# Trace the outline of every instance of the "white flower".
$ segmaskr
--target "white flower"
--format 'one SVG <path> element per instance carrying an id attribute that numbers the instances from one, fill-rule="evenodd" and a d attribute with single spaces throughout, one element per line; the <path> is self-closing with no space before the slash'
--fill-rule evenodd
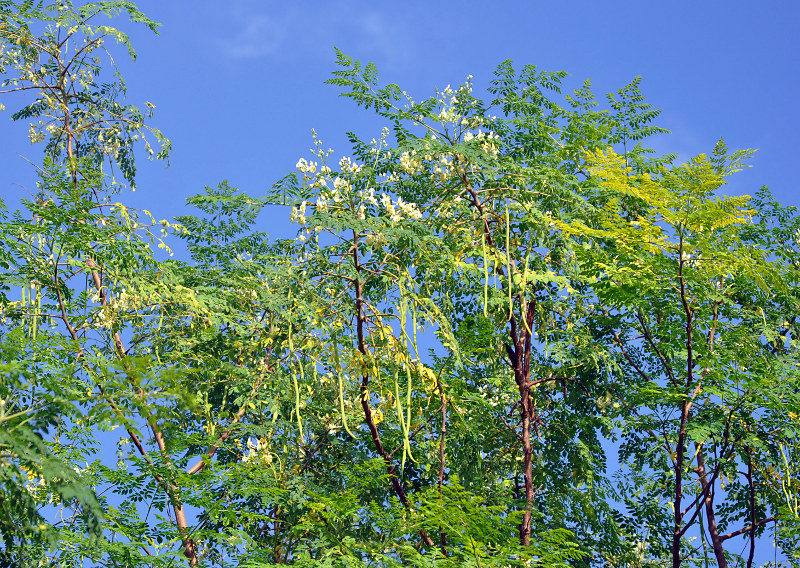
<path id="1" fill-rule="evenodd" d="M 338 191 L 344 191 L 350 189 L 350 183 L 345 179 L 337 176 L 334 180 L 334 189 Z"/>
<path id="2" fill-rule="evenodd" d="M 401 215 L 399 213 L 391 203 L 386 207 L 386 210 L 392 223 L 396 223 L 402 219 Z"/>
<path id="3" fill-rule="evenodd" d="M 423 169 L 422 161 L 418 159 L 412 158 L 416 154 L 416 150 L 410 154 L 407 152 L 402 153 L 400 157 L 400 165 L 404 172 L 412 175 L 421 172 Z"/>
<path id="4" fill-rule="evenodd" d="M 375 189 L 371 187 L 366 190 L 362 190 L 359 192 L 359 196 L 364 203 L 371 205 L 377 205 L 377 201 L 374 195 L 375 193 Z"/>
<path id="5" fill-rule="evenodd" d="M 310 161 L 312 162 L 307 162 L 304 158 L 300 158 L 296 165 L 296 167 L 300 172 L 305 174 L 314 173 L 316 170 L 317 166 L 316 162 Z"/>
<path id="6" fill-rule="evenodd" d="M 348 157 L 343 157 L 339 163 L 340 168 L 343 173 L 357 174 L 360 171 L 361 167 L 357 165 L 352 163 L 351 159 Z"/>
<path id="7" fill-rule="evenodd" d="M 266 440 L 260 439 L 255 443 L 253 443 L 252 439 L 247 439 L 247 445 L 248 453 L 242 456 L 242 461 L 246 463 L 256 458 L 260 458 L 264 463 L 269 464 L 272 462 L 272 457 L 268 450 L 268 444 Z"/>
<path id="8" fill-rule="evenodd" d="M 303 226 L 306 222 L 305 211 L 307 204 L 304 200 L 298 208 L 292 208 L 292 212 L 290 216 L 290 222 L 297 222 Z"/>

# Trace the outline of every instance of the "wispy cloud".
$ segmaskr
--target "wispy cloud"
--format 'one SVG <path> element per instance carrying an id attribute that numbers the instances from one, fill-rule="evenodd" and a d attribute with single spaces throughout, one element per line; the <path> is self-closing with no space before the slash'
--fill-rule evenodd
<path id="1" fill-rule="evenodd" d="M 221 42 L 222 51 L 229 59 L 257 59 L 282 57 L 288 54 L 305 53 L 313 57 L 330 58 L 332 45 L 355 51 L 359 57 L 379 59 L 390 65 L 402 65 L 408 62 L 413 50 L 415 29 L 410 20 L 402 15 L 376 9 L 371 4 L 361 0 L 322 3 L 298 1 L 293 3 L 257 2 L 250 0 L 241 0 L 231 4 L 230 18 L 235 30 Z"/>
<path id="2" fill-rule="evenodd" d="M 243 23 L 240 32 L 224 43 L 223 49 L 227 56 L 236 59 L 247 59 L 273 56 L 279 53 L 285 38 L 285 28 L 273 18 L 262 15 L 254 17 Z"/>
<path id="3" fill-rule="evenodd" d="M 414 42 L 412 40 L 414 32 L 406 26 L 402 18 L 390 20 L 388 14 L 374 11 L 361 12 L 355 21 L 355 26 L 359 33 L 359 45 L 355 46 L 364 53 L 378 55 L 391 64 L 404 64 L 412 54 Z"/>
<path id="4" fill-rule="evenodd" d="M 709 153 L 717 140 L 709 140 L 710 146 L 704 146 L 704 142 L 699 135 L 698 131 L 694 128 L 682 117 L 666 110 L 654 123 L 665 128 L 671 132 L 668 136 L 656 136 L 645 141 L 644 145 L 651 147 L 658 154 L 676 153 L 676 163 L 682 163 L 687 161 L 701 153 Z"/>

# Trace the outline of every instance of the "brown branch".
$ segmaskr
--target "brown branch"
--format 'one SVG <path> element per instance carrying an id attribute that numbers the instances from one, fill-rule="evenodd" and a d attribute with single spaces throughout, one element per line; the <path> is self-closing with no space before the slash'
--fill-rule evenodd
<path id="1" fill-rule="evenodd" d="M 511 426 L 506 419 L 502 412 L 498 414 L 506 428 L 516 436 L 521 443 L 523 441 L 523 437 L 516 432 L 516 428 Z M 514 405 L 515 408 L 519 401 Z"/>
<path id="2" fill-rule="evenodd" d="M 708 528 L 707 529 L 712 542 L 712 546 L 719 568 L 727 568 L 727 562 L 717 526 L 714 505 L 714 501 L 715 493 L 713 484 L 709 484 L 706 478 L 706 474 L 703 455 L 702 446 L 698 445 L 697 449 L 698 475 L 701 485 L 705 493 L 704 503 Z M 719 465 L 715 470 L 719 471 Z"/>
<path id="3" fill-rule="evenodd" d="M 170 482 L 168 493 L 173 500 L 172 505 L 175 516 L 175 522 L 181 535 L 184 556 L 189 560 L 189 564 L 193 566 L 199 563 L 194 542 L 189 533 L 188 524 L 183 506 L 180 500 L 180 488 Z M 148 413 L 145 418 L 155 439 L 160 452 L 167 465 L 171 465 L 171 459 L 166 447 L 166 443 L 161 430 L 152 416 Z M 85 262 L 90 269 L 93 282 L 100 296 L 102 307 L 108 306 L 107 295 L 103 287 L 98 267 L 94 260 L 90 258 Z M 113 336 L 114 343 L 120 360 L 125 364 L 127 357 L 126 352 L 119 333 L 115 332 Z M 143 389 L 135 382 L 133 377 L 129 375 L 129 380 L 142 404 L 143 410 L 146 406 L 146 395 Z M 125 365 L 127 373 L 131 370 Z"/>
<path id="4" fill-rule="evenodd" d="M 641 314 L 637 312 L 636 317 L 642 327 L 644 337 L 656 354 L 661 362 L 670 379 L 673 384 L 677 384 L 677 380 L 671 366 L 661 351 L 647 328 L 643 318 Z"/>
<path id="5" fill-rule="evenodd" d="M 777 516 L 771 516 L 760 521 L 756 522 L 749 526 L 744 527 L 735 531 L 728 533 L 719 537 L 721 541 L 725 541 L 729 539 L 743 534 L 747 532 L 753 531 L 757 528 L 771 522 L 777 522 Z"/>
<path id="6" fill-rule="evenodd" d="M 785 344 L 785 339 L 788 334 L 790 330 L 791 326 L 795 325 L 797 320 L 797 316 L 792 316 L 788 321 L 789 325 L 782 330 L 778 336 L 784 340 L 784 344 L 779 343 L 779 340 L 776 338 L 775 344 L 772 349 L 771 352 L 773 355 L 779 351 Z"/>
<path id="7" fill-rule="evenodd" d="M 221 446 L 234 431 L 234 426 L 243 418 L 247 411 L 247 404 L 251 398 L 258 390 L 264 378 L 262 374 L 256 382 L 246 400 L 245 400 L 235 416 L 228 425 L 226 429 L 195 465 L 188 469 L 187 473 L 191 475 L 200 472 L 204 469 L 206 462 L 212 458 Z"/>
<path id="8" fill-rule="evenodd" d="M 623 356 L 639 375 L 643 379 L 647 382 L 653 382 L 650 378 L 641 368 L 635 361 L 625 348 L 621 339 L 618 331 L 612 330 L 612 334 L 614 338 L 616 344 Z"/>
<path id="9" fill-rule="evenodd" d="M 583 389 L 587 396 L 592 397 L 586 386 L 579 380 L 573 378 L 567 377 L 563 377 L 559 376 L 557 377 L 551 377 L 540 379 L 533 381 L 529 382 L 528 385 L 530 387 L 543 383 L 551 381 L 568 381 L 573 382 L 577 384 Z"/>
<path id="10" fill-rule="evenodd" d="M 409 501 L 397 474 L 392 459 L 383 446 L 371 409 L 369 399 L 369 375 L 364 372 L 359 389 L 361 406 L 376 451 L 384 461 L 391 484 L 397 496 L 404 508 L 409 508 Z M 355 306 L 357 342 L 358 351 L 363 355 L 368 355 L 366 344 L 364 330 L 366 319 L 364 312 L 363 285 L 358 275 L 361 271 L 358 249 L 358 233 L 353 229 L 353 237 L 352 258 L 357 276 L 352 283 L 355 290 Z M 430 547 L 436 546 L 425 529 L 420 529 L 420 535 L 424 543 Z"/>
<path id="11" fill-rule="evenodd" d="M 672 560 L 673 568 L 680 568 L 681 564 L 680 550 L 681 546 L 681 503 L 683 496 L 683 475 L 686 428 L 689 419 L 690 411 L 689 401 L 683 399 L 681 403 L 678 437 L 675 446 L 675 485 L 673 506 L 674 510 L 674 526 L 672 544 Z M 683 236 L 681 232 L 679 246 L 679 273 L 681 301 L 686 315 L 686 323 L 685 327 L 687 335 L 686 341 L 687 353 L 687 383 L 691 385 L 692 375 L 692 340 L 693 322 L 692 317 L 693 313 L 689 307 L 686 298 L 685 282 L 683 272 Z M 672 381 L 677 387 L 677 382 L 672 374 L 671 368 L 667 366 L 661 354 L 657 351 L 670 375 Z M 640 314 L 639 315 L 645 335 L 649 335 Z M 700 480 L 704 480 L 704 471 Z M 714 519 L 709 519 L 710 525 Z M 654 345 L 652 341 L 648 338 L 649 342 Z"/>
<path id="12" fill-rule="evenodd" d="M 445 440 L 447 429 L 446 425 L 447 413 L 447 399 L 442 386 L 440 374 L 437 378 L 437 386 L 439 391 L 441 404 L 441 424 L 439 444 L 439 466 L 438 482 L 440 500 L 442 496 L 442 488 L 444 479 L 445 461 Z M 446 534 L 441 526 L 439 527 L 440 537 L 440 548 L 444 556 L 448 556 L 446 545 Z"/>
<path id="13" fill-rule="evenodd" d="M 747 564 L 747 568 L 752 568 L 752 565 L 755 552 L 756 509 L 755 502 L 755 488 L 753 480 L 752 451 L 751 447 L 746 448 L 748 470 L 747 468 L 746 478 L 748 482 L 749 494 L 749 505 L 751 517 L 751 528 L 749 537 L 750 541 L 750 549 Z"/>

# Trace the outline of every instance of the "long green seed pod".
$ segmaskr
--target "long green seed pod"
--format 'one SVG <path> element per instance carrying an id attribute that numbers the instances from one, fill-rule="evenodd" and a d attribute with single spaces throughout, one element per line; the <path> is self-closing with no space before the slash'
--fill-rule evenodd
<path id="1" fill-rule="evenodd" d="M 344 405 L 344 388 L 339 355 L 338 344 L 335 337 L 333 339 L 334 355 L 334 363 L 336 367 L 336 373 L 338 381 L 339 393 L 339 405 L 343 426 L 345 430 L 352 438 L 356 439 L 356 437 L 350 430 L 347 424 Z"/>
<path id="2" fill-rule="evenodd" d="M 408 411 L 407 416 L 406 429 L 410 432 L 411 420 L 411 415 L 412 407 L 411 409 L 412 389 L 412 378 L 410 366 L 409 364 L 406 365 L 407 371 L 408 384 L 407 387 L 407 409 Z M 412 312 L 413 347 L 418 364 L 420 361 L 417 340 L 417 328 L 416 307 L 413 301 L 411 305 Z"/>
<path id="3" fill-rule="evenodd" d="M 785 482 L 782 478 L 781 481 L 781 487 L 783 491 L 786 502 L 790 510 L 794 515 L 796 517 L 800 516 L 800 505 L 798 502 L 795 491 L 792 490 L 792 480 L 790 470 L 790 465 L 782 444 L 779 447 L 787 478 Z"/>
<path id="4" fill-rule="evenodd" d="M 41 287 L 35 286 L 35 314 L 32 320 L 32 335 L 34 340 L 36 339 L 39 326 L 40 315 L 42 312 L 41 308 L 42 302 Z"/>
<path id="5" fill-rule="evenodd" d="M 26 303 L 26 287 L 23 286 L 21 289 L 21 301 L 20 306 L 23 312 L 27 304 Z M 26 330 L 26 335 L 27 333 L 26 326 L 23 318 L 23 330 Z"/>
<path id="6" fill-rule="evenodd" d="M 394 386 L 395 406 L 398 418 L 403 434 L 403 450 L 401 468 L 404 468 L 404 465 L 407 454 L 410 455 L 410 447 L 409 434 L 406 427 L 402 405 L 400 401 L 399 384 L 399 369 L 396 369 L 394 375 Z"/>
<path id="7" fill-rule="evenodd" d="M 484 316 L 488 318 L 488 302 L 489 274 L 488 261 L 486 253 L 486 237 L 485 232 L 482 232 L 481 238 L 482 250 L 482 254 L 484 265 Z"/>
<path id="8" fill-rule="evenodd" d="M 418 463 L 413 457 L 410 446 L 409 435 L 411 423 L 412 409 L 412 377 L 410 365 L 407 361 L 406 363 L 407 383 L 407 400 L 406 398 L 407 414 L 406 422 L 403 427 L 404 435 L 404 448 L 403 465 L 404 465 L 406 453 L 413 463 Z"/>
<path id="9" fill-rule="evenodd" d="M 296 374 L 292 368 L 291 361 L 291 357 L 293 356 L 297 357 L 301 374 L 303 373 L 302 366 L 302 362 L 294 352 L 291 327 L 290 325 L 288 335 L 288 345 L 290 352 L 290 370 L 292 377 L 295 395 L 295 407 L 294 411 L 296 416 L 299 430 L 299 436 L 302 443 L 303 437 L 302 421 L 300 411 L 299 385 L 298 384 Z"/>
<path id="10" fill-rule="evenodd" d="M 412 407 L 411 403 L 413 386 L 409 360 L 404 361 L 407 377 L 407 388 L 406 401 L 407 415 L 405 418 L 401 412 L 400 417 L 401 427 L 403 432 L 404 438 L 403 444 L 404 448 L 401 464 L 401 469 L 404 469 L 405 460 L 408 456 L 415 463 L 417 463 L 411 453 L 409 436 L 411 419 Z M 407 332 L 406 326 L 406 322 L 408 315 L 408 306 L 404 291 L 401 285 L 401 296 L 399 308 L 400 314 L 401 335 L 404 343 L 407 346 L 410 339 Z M 416 351 L 416 329 L 414 326 L 414 347 Z M 397 389 L 397 400 L 399 406 L 399 386 Z"/>
<path id="11" fill-rule="evenodd" d="M 526 256 L 524 268 L 522 279 L 522 285 L 523 291 L 527 286 L 529 272 L 530 250 Z M 527 317 L 524 315 L 527 310 L 527 306 L 523 305 L 523 315 L 522 320 L 525 327 L 527 331 L 532 338 L 534 334 L 532 330 L 528 324 Z"/>
<path id="12" fill-rule="evenodd" d="M 511 271 L 510 235 L 510 218 L 508 204 L 506 200 L 505 214 L 506 226 L 506 250 L 507 272 L 509 307 L 509 319 L 513 313 L 513 300 L 512 285 L 513 283 Z"/>
<path id="13" fill-rule="evenodd" d="M 296 374 L 292 373 L 293 382 L 295 393 L 295 411 L 298 425 L 300 440 L 303 441 L 303 434 L 302 421 L 300 411 L 300 404 L 299 387 Z M 304 384 L 305 380 L 302 361 L 301 361 L 299 356 L 297 356 L 299 369 Z"/>

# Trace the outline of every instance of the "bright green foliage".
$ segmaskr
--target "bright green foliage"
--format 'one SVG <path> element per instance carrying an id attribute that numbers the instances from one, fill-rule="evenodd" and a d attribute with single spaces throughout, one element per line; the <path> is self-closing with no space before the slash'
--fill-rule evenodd
<path id="1" fill-rule="evenodd" d="M 662 133 L 635 80 L 598 104 L 587 82 L 569 96 L 559 94 L 565 75 L 502 63 L 495 72 L 488 102 L 473 95 L 471 80 L 417 102 L 395 85 L 379 86 L 376 70 L 340 54 L 331 84 L 388 123 L 369 143 L 352 136 L 352 156 L 335 160 L 314 133 L 315 149 L 263 199 L 244 195 L 224 182 L 188 200 L 193 212 L 161 223 L 112 199 L 119 192 L 114 170 L 135 187 L 134 149 L 146 134 L 161 144 L 146 153 L 165 158 L 170 143 L 143 121 L 150 114 L 125 104 L 123 79 L 100 84 L 102 39 L 111 37 L 133 53 L 126 34 L 99 22 L 120 12 L 155 31 L 156 26 L 127 1 L 48 7 L 32 2 L 0 2 L 4 91 L 31 90 L 36 97 L 12 117 L 32 122 L 31 139 L 46 144 L 37 197 L 2 219 L 0 443 L 0 526 L 4 564 L 72 566 L 277 566 L 624 566 L 748 564 L 749 550 L 772 529 L 788 555 L 800 531 L 797 360 L 798 216 L 761 192 L 755 199 L 722 197 L 716 191 L 750 153 L 731 153 L 723 146 L 680 167 L 641 145 L 649 135 Z M 256 228 L 263 212 L 286 215 L 299 225 L 296 237 L 271 241 Z M 157 260 L 168 236 L 186 242 L 189 258 Z M 607 454 L 618 440 L 622 467 L 608 472 Z M 110 461 L 109 440 L 117 441 L 115 465 Z"/>
<path id="2" fill-rule="evenodd" d="M 93 538 L 100 536 L 100 519 L 102 512 L 93 492 L 87 488 L 83 479 L 52 452 L 42 438 L 60 421 L 75 417 L 74 404 L 84 398 L 84 393 L 76 392 L 64 379 L 67 368 L 52 377 L 34 379 L 24 364 L 26 347 L 36 340 L 42 348 L 58 349 L 57 345 L 50 344 L 46 338 L 31 339 L 18 332 L 11 332 L 2 345 L 2 371 L 3 382 L 0 386 L 0 449 L 4 456 L 14 455 L 15 467 L 10 467 L 5 462 L 0 469 L 0 532 L 3 536 L 3 549 L 0 555 L 0 565 L 12 564 L 20 551 L 45 543 L 56 544 L 58 535 L 40 514 L 38 508 L 43 496 L 52 494 L 61 502 L 75 510 L 73 521 Z"/>
<path id="3" fill-rule="evenodd" d="M 30 121 L 29 136 L 31 143 L 45 142 L 47 156 L 57 160 L 63 156 L 72 161 L 79 151 L 87 166 L 101 171 L 105 160 L 112 168 L 116 165 L 130 186 L 135 188 L 135 172 L 134 148 L 137 141 L 141 141 L 147 153 L 160 159 L 167 158 L 170 149 L 169 142 L 158 130 L 145 127 L 145 118 L 151 117 L 154 106 L 147 102 L 145 111 L 124 103 L 125 85 L 123 78 L 115 69 L 113 80 L 99 83 L 103 68 L 103 54 L 108 54 L 106 43 L 109 39 L 126 47 L 131 58 L 135 59 L 135 53 L 126 32 L 94 21 L 100 16 L 114 17 L 124 11 L 133 22 L 141 23 L 155 32 L 158 26 L 142 14 L 132 2 L 124 0 L 89 3 L 76 8 L 71 1 L 60 2 L 43 8 L 44 2 L 30 0 L 22 3 L 0 2 L 0 74 L 4 75 L 0 88 L 0 93 L 35 92 L 33 100 L 14 113 L 11 119 Z M 158 149 L 151 147 L 147 134 L 158 142 Z M 111 189 L 117 189 L 116 182 L 111 184 Z"/>
<path id="4" fill-rule="evenodd" d="M 797 349 L 793 314 L 797 307 L 797 243 L 774 241 L 748 197 L 717 197 L 715 192 L 750 153 L 729 154 L 721 142 L 711 157 L 701 156 L 682 166 L 635 175 L 615 153 L 599 151 L 587 157 L 596 184 L 592 200 L 598 207 L 592 224 L 562 224 L 563 231 L 583 241 L 574 254 L 597 296 L 594 320 L 598 335 L 606 341 L 617 373 L 630 378 L 623 392 L 608 394 L 604 406 L 618 395 L 617 413 L 623 442 L 620 451 L 636 482 L 625 483 L 625 468 L 617 474 L 622 482 L 618 498 L 648 522 L 636 528 L 642 539 L 641 558 L 672 558 L 674 566 L 688 556 L 702 566 L 710 555 L 724 566 L 723 550 L 742 551 L 741 536 L 759 536 L 779 517 L 788 531 L 797 516 L 784 513 L 793 490 L 782 491 L 796 477 L 795 465 L 782 457 L 797 448 Z M 667 503 L 671 515 L 658 514 L 647 503 Z M 782 220 L 796 230 L 797 218 L 786 214 Z M 685 536 L 697 536 L 698 525 L 703 536 L 690 545 Z M 727 540 L 739 543 L 729 549 Z M 760 228 L 750 226 L 754 217 Z"/>
<path id="5" fill-rule="evenodd" d="M 546 90 L 555 90 L 561 75 L 541 74 L 530 66 L 517 75 L 508 63 L 496 71 L 494 106 L 507 117 L 490 117 L 488 105 L 472 95 L 470 82 L 455 90 L 448 88 L 428 100 L 416 103 L 396 87 L 377 88 L 373 70 L 340 55 L 342 67 L 331 82 L 346 88 L 345 94 L 390 120 L 399 146 L 390 146 L 390 129 L 369 144 L 354 139 L 354 156 L 332 164 L 321 147 L 312 160 L 300 159 L 301 185 L 279 185 L 275 201 L 298 195 L 291 217 L 301 225 L 306 274 L 317 273 L 328 288 L 324 296 L 346 305 L 322 309 L 336 327 L 347 312 L 355 323 L 333 332 L 348 339 L 340 348 L 345 358 L 344 390 L 371 393 L 370 404 L 361 403 L 375 451 L 398 455 L 402 472 L 394 490 L 402 503 L 407 491 L 459 482 L 487 504 L 500 496 L 522 515 L 522 529 L 505 532 L 504 540 L 519 538 L 527 546 L 555 528 L 574 530 L 588 558 L 625 554 L 605 494 L 600 433 L 608 428 L 596 414 L 592 390 L 606 391 L 608 379 L 579 325 L 587 310 L 579 290 L 585 286 L 569 263 L 571 245 L 556 228 L 555 220 L 584 215 L 578 147 L 600 145 L 604 135 L 586 140 L 581 131 L 610 132 L 619 118 L 608 111 L 591 111 L 591 102 L 564 109 L 545 97 Z M 430 368 L 419 359 L 418 339 L 425 330 L 438 336 Z M 407 441 L 420 428 L 430 429 L 425 440 Z M 592 100 L 586 88 L 574 96 Z M 384 456 L 388 472 L 398 464 Z M 466 550 L 453 543 L 450 550 Z"/>

